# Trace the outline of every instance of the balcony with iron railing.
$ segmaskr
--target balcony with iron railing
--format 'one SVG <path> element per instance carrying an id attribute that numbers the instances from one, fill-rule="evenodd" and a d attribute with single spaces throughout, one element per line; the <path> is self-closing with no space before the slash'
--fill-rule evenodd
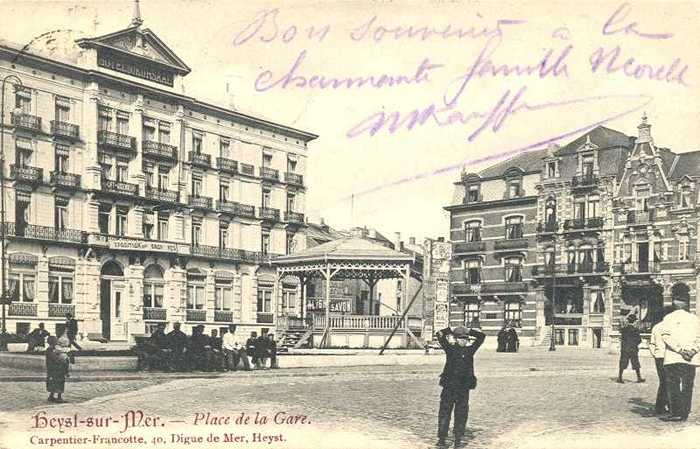
<path id="1" fill-rule="evenodd" d="M 593 262 L 592 260 L 587 262 L 555 264 L 545 264 L 537 265 L 532 268 L 532 275 L 536 278 L 551 277 L 555 275 L 558 277 L 563 276 L 574 275 L 603 274 L 609 271 L 610 265 L 604 261 Z"/>
<path id="2" fill-rule="evenodd" d="M 11 302 L 8 309 L 8 313 L 10 316 L 27 317 L 37 317 L 37 303 L 29 302 Z"/>
<path id="3" fill-rule="evenodd" d="M 176 203 L 179 201 L 179 192 L 170 190 L 150 187 L 146 187 L 146 198 L 157 201 L 161 202 Z"/>
<path id="4" fill-rule="evenodd" d="M 139 192 L 138 185 L 136 184 L 106 178 L 102 178 L 101 189 L 103 192 L 116 194 L 121 195 L 134 196 L 138 196 Z"/>
<path id="5" fill-rule="evenodd" d="M 221 157 L 217 157 L 216 162 L 217 160 L 217 167 L 220 171 L 235 174 L 238 172 L 238 162 L 234 160 L 226 158 Z"/>
<path id="6" fill-rule="evenodd" d="M 188 205 L 194 208 L 203 209 L 211 209 L 213 201 L 212 198 L 203 196 L 196 196 L 190 195 L 188 198 Z"/>
<path id="7" fill-rule="evenodd" d="M 209 168 L 211 165 L 211 156 L 208 154 L 195 152 L 190 150 L 188 153 L 188 159 L 190 163 L 194 166 L 199 166 L 205 168 Z"/>
<path id="8" fill-rule="evenodd" d="M 567 219 L 564 224 L 564 231 L 575 231 L 594 230 L 602 228 L 604 221 L 602 217 L 591 217 L 589 218 L 585 218 Z"/>
<path id="9" fill-rule="evenodd" d="M 186 309 L 186 321 L 195 322 L 206 322 L 206 310 L 200 309 Z"/>
<path id="10" fill-rule="evenodd" d="M 167 317 L 167 309 L 163 308 L 151 307 L 143 307 L 143 320 L 150 320 L 165 321 Z"/>
<path id="11" fill-rule="evenodd" d="M 5 234 L 9 236 L 48 241 L 72 243 L 84 243 L 85 239 L 85 233 L 80 230 L 42 226 L 38 225 L 7 222 L 5 225 Z"/>
<path id="12" fill-rule="evenodd" d="M 249 218 L 256 218 L 255 211 L 255 206 L 239 203 L 235 203 L 235 207 L 234 212 L 238 216 Z"/>
<path id="13" fill-rule="evenodd" d="M 267 221 L 273 221 L 277 222 L 280 221 L 280 213 L 279 209 L 272 208 L 266 207 L 259 207 L 260 214 L 260 218 Z"/>
<path id="14" fill-rule="evenodd" d="M 236 203 L 231 201 L 220 200 L 216 200 L 216 209 L 217 211 L 235 215 L 236 207 Z"/>
<path id="15" fill-rule="evenodd" d="M 239 254 L 242 260 L 246 262 L 253 263 L 258 263 L 262 261 L 262 256 L 261 252 L 246 250 L 239 250 Z"/>
<path id="16" fill-rule="evenodd" d="M 173 162 L 177 160 L 177 147 L 172 145 L 155 141 L 146 140 L 142 142 L 142 150 L 145 157 L 169 161 Z"/>
<path id="17" fill-rule="evenodd" d="M 661 264 L 660 262 L 653 262 L 644 260 L 646 261 L 635 261 L 625 262 L 621 264 L 618 264 L 621 273 L 625 275 L 642 275 L 656 273 L 660 272 Z"/>
<path id="18" fill-rule="evenodd" d="M 558 229 L 558 223 L 555 221 L 545 221 L 547 222 L 542 222 L 538 223 L 538 225 L 537 230 L 538 234 L 543 234 L 556 233 Z"/>
<path id="19" fill-rule="evenodd" d="M 79 126 L 71 123 L 53 120 L 51 123 L 51 131 L 53 136 L 68 139 L 74 141 L 79 140 Z"/>
<path id="20" fill-rule="evenodd" d="M 304 214 L 298 212 L 288 211 L 286 212 L 285 213 L 285 221 L 289 223 L 298 224 L 303 224 L 304 222 Z"/>
<path id="21" fill-rule="evenodd" d="M 500 251 L 505 250 L 509 250 L 527 248 L 528 246 L 528 238 L 520 238 L 512 239 L 496 240 L 494 243 L 494 250 Z"/>
<path id="22" fill-rule="evenodd" d="M 229 248 L 221 246 L 214 246 L 197 244 L 199 245 L 191 245 L 190 251 L 193 256 L 199 256 L 209 258 L 232 260 L 242 260 L 241 253 L 240 255 L 241 250 L 234 248 Z"/>
<path id="23" fill-rule="evenodd" d="M 68 312 L 75 317 L 75 305 L 71 304 L 49 303 L 49 317 L 55 318 L 56 317 L 60 318 L 64 318 Z"/>
<path id="24" fill-rule="evenodd" d="M 220 322 L 229 323 L 233 322 L 233 312 L 229 310 L 215 310 L 214 313 L 214 321 L 216 322 Z"/>
<path id="25" fill-rule="evenodd" d="M 98 144 L 99 146 L 113 149 L 123 151 L 136 153 L 136 138 L 128 135 L 121 134 L 116 132 L 105 130 L 100 130 L 97 134 Z"/>
<path id="26" fill-rule="evenodd" d="M 81 176 L 76 174 L 54 171 L 50 173 L 50 184 L 55 187 L 65 188 L 70 189 L 76 189 L 80 187 Z"/>
<path id="27" fill-rule="evenodd" d="M 240 174 L 241 174 L 249 176 L 255 176 L 255 173 L 254 166 L 250 164 L 242 163 L 242 162 L 238 164 L 239 175 Z"/>
<path id="28" fill-rule="evenodd" d="M 41 117 L 33 115 L 26 113 L 11 113 L 11 124 L 17 128 L 38 132 L 42 132 L 42 121 Z"/>
<path id="29" fill-rule="evenodd" d="M 10 166 L 10 176 L 18 182 L 32 184 L 39 184 L 43 182 L 43 169 L 41 168 L 25 165 L 14 165 L 14 164 Z"/>
<path id="30" fill-rule="evenodd" d="M 589 173 L 590 174 L 577 175 L 572 178 L 572 188 L 585 188 L 592 187 L 597 185 L 599 180 L 597 176 Z"/>
<path id="31" fill-rule="evenodd" d="M 290 172 L 286 172 L 285 175 L 285 181 L 289 184 L 291 184 L 299 186 L 303 186 L 303 177 L 302 175 Z"/>
<path id="32" fill-rule="evenodd" d="M 272 324 L 274 321 L 274 315 L 273 313 L 269 313 L 257 312 L 256 318 L 256 322 L 259 324 Z"/>
<path id="33" fill-rule="evenodd" d="M 627 216 L 627 223 L 635 225 L 640 224 L 647 224 L 655 220 L 656 216 L 655 209 L 651 209 L 647 211 L 638 211 L 634 210 L 628 211 Z"/>
<path id="34" fill-rule="evenodd" d="M 279 180 L 279 172 L 278 170 L 267 167 L 260 167 L 259 169 L 260 177 L 266 180 L 277 181 Z"/>
<path id="35" fill-rule="evenodd" d="M 457 254 L 461 254 L 478 252 L 482 252 L 486 250 L 486 242 L 482 241 L 474 241 L 470 242 L 453 242 L 453 253 Z"/>

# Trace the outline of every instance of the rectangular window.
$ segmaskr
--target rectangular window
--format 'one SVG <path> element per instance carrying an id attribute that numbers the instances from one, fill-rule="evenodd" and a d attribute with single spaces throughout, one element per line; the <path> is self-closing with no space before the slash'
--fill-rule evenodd
<path id="1" fill-rule="evenodd" d="M 577 329 L 568 329 L 568 344 L 572 346 L 578 346 L 578 340 L 579 330 Z"/>
<path id="2" fill-rule="evenodd" d="M 192 245 L 193 245 L 197 246 L 201 244 L 202 240 L 202 227 L 201 222 L 193 222 L 192 225 Z"/>
<path id="3" fill-rule="evenodd" d="M 637 211 L 644 212 L 648 211 L 648 201 L 650 193 L 649 189 L 640 189 L 635 192 L 635 205 Z"/>
<path id="4" fill-rule="evenodd" d="M 272 290 L 264 289 L 258 289 L 257 308 L 257 312 L 262 313 L 272 313 Z"/>
<path id="5" fill-rule="evenodd" d="M 143 234 L 145 239 L 150 240 L 153 238 L 153 229 L 154 227 L 153 222 L 153 218 L 152 214 L 148 213 L 144 213 L 143 218 Z"/>
<path id="6" fill-rule="evenodd" d="M 69 198 L 57 197 L 55 200 L 55 225 L 56 229 L 63 230 L 68 227 L 68 206 Z"/>
<path id="7" fill-rule="evenodd" d="M 159 125 L 159 142 L 165 144 L 170 144 L 170 124 L 168 123 L 160 122 Z"/>
<path id="8" fill-rule="evenodd" d="M 522 259 L 515 257 L 505 258 L 504 264 L 505 272 L 505 282 L 522 282 Z"/>
<path id="9" fill-rule="evenodd" d="M 159 214 L 158 219 L 158 240 L 168 240 L 168 225 L 169 219 L 168 215 L 163 214 Z"/>
<path id="10" fill-rule="evenodd" d="M 564 345 L 565 343 L 565 329 L 561 329 L 555 328 L 554 330 L 555 344 L 558 345 Z"/>
<path id="11" fill-rule="evenodd" d="M 116 127 L 117 125 L 117 134 L 128 135 L 129 133 L 129 117 L 128 113 L 118 111 L 117 114 Z"/>
<path id="12" fill-rule="evenodd" d="M 12 300 L 16 302 L 33 302 L 36 294 L 35 274 L 33 274 L 22 272 L 10 272 L 8 286 L 8 293 Z"/>
<path id="13" fill-rule="evenodd" d="M 146 187 L 151 189 L 155 187 L 154 165 L 150 164 L 144 164 L 144 168 L 143 169 L 145 177 Z"/>
<path id="14" fill-rule="evenodd" d="M 292 290 L 284 290 L 283 293 L 283 303 L 284 307 L 288 309 L 292 309 L 292 310 L 296 308 L 296 291 Z"/>
<path id="15" fill-rule="evenodd" d="M 467 283 L 471 285 L 480 284 L 481 280 L 480 275 L 481 262 L 478 260 L 466 260 L 465 263 L 466 275 L 466 279 Z"/>
<path id="16" fill-rule="evenodd" d="M 289 234 L 287 235 L 286 244 L 286 254 L 290 254 L 294 252 L 295 247 L 294 240 L 294 236 L 293 234 Z"/>
<path id="17" fill-rule="evenodd" d="M 466 302 L 465 305 L 465 326 L 470 327 L 480 327 L 479 319 L 480 309 L 478 302 Z"/>
<path id="18" fill-rule="evenodd" d="M 155 308 L 163 308 L 164 289 L 164 285 L 159 283 L 145 282 L 144 285 L 144 295 L 143 302 L 144 307 Z"/>
<path id="19" fill-rule="evenodd" d="M 296 211 L 295 210 L 295 195 L 291 194 L 287 194 L 287 211 L 292 212 Z"/>
<path id="20" fill-rule="evenodd" d="M 59 304 L 71 304 L 73 299 L 73 273 L 68 273 L 52 272 L 49 276 L 49 302 Z"/>
<path id="21" fill-rule="evenodd" d="M 112 127 L 112 116 L 107 113 L 100 112 L 98 116 L 98 130 L 101 131 L 111 131 Z"/>
<path id="22" fill-rule="evenodd" d="M 220 201 L 224 202 L 228 202 L 229 200 L 229 188 L 228 184 L 220 184 L 219 191 L 219 197 Z"/>
<path id="23" fill-rule="evenodd" d="M 290 173 L 295 173 L 296 171 L 297 161 L 289 159 L 287 161 L 287 171 Z"/>
<path id="24" fill-rule="evenodd" d="M 192 151 L 196 154 L 201 154 L 202 150 L 202 136 L 198 134 L 194 133 L 193 132 L 192 139 Z"/>
<path id="25" fill-rule="evenodd" d="M 468 187 L 468 191 L 467 198 L 468 202 L 471 203 L 479 202 L 480 198 L 480 189 L 479 185 L 471 185 Z"/>
<path id="26" fill-rule="evenodd" d="M 578 220 L 584 220 L 586 217 L 586 204 L 584 199 L 580 199 L 582 200 L 577 200 L 574 207 L 574 218 Z"/>
<path id="27" fill-rule="evenodd" d="M 266 208 L 270 208 L 271 197 L 271 193 L 270 191 L 265 189 L 262 194 L 262 206 Z"/>
<path id="28" fill-rule="evenodd" d="M 509 322 L 515 327 L 520 327 L 521 323 L 522 313 L 522 307 L 520 301 L 507 301 L 504 306 L 504 319 L 506 323 Z"/>
<path id="29" fill-rule="evenodd" d="M 219 248 L 220 248 L 224 249 L 228 247 L 228 223 L 223 222 L 219 224 Z"/>
<path id="30" fill-rule="evenodd" d="M 592 156 L 588 156 L 586 157 L 585 157 L 582 163 L 582 173 L 584 178 L 590 178 L 593 176 L 594 168 L 594 163 L 593 158 Z"/>
<path id="31" fill-rule="evenodd" d="M 58 122 L 70 122 L 70 99 L 63 97 L 58 97 L 57 95 L 55 102 L 55 120 Z"/>
<path id="32" fill-rule="evenodd" d="M 143 128 L 143 135 L 142 137 L 144 141 L 156 141 L 156 135 L 155 122 L 151 122 L 149 123 L 144 123 Z"/>
<path id="33" fill-rule="evenodd" d="M 17 89 L 15 96 L 15 108 L 20 110 L 21 113 L 27 114 L 31 114 L 31 91 L 27 89 Z"/>
<path id="34" fill-rule="evenodd" d="M 591 313 L 605 313 L 605 306 L 604 295 L 602 290 L 598 290 L 596 291 L 592 291 L 590 300 L 591 308 Z"/>
<path id="35" fill-rule="evenodd" d="M 263 233 L 262 236 L 261 252 L 265 255 L 269 254 L 270 250 L 270 235 L 267 233 Z"/>
<path id="36" fill-rule="evenodd" d="M 121 182 L 128 182 L 128 163 L 124 161 L 119 160 L 118 162 L 117 160 L 116 173 L 116 181 Z"/>
<path id="37" fill-rule="evenodd" d="M 516 198 L 520 196 L 521 195 L 520 182 L 518 181 L 512 181 L 508 183 L 509 198 Z"/>
<path id="38" fill-rule="evenodd" d="M 192 180 L 192 191 L 191 193 L 193 197 L 198 197 L 201 195 L 202 189 L 202 179 L 198 177 L 193 177 Z"/>
<path id="39" fill-rule="evenodd" d="M 515 239 L 519 239 L 523 237 L 522 221 L 522 217 L 510 217 L 505 220 L 506 225 L 506 229 L 505 238 L 509 240 Z"/>
<path id="40" fill-rule="evenodd" d="M 99 232 L 102 234 L 110 234 L 110 224 L 111 218 L 112 206 L 108 204 L 100 204 L 99 207 L 98 218 L 98 222 Z"/>
<path id="41" fill-rule="evenodd" d="M 589 218 L 594 218 L 599 217 L 600 208 L 599 207 L 600 202 L 598 198 L 592 198 L 594 199 L 589 199 L 587 206 L 587 215 L 585 215 Z"/>
<path id="42" fill-rule="evenodd" d="M 217 283 L 215 289 L 215 309 L 228 311 L 232 309 L 232 289 L 230 283 Z"/>
<path id="43" fill-rule="evenodd" d="M 271 167 L 272 163 L 272 155 L 270 154 L 263 154 L 263 158 L 262 165 L 264 167 Z"/>
<path id="44" fill-rule="evenodd" d="M 556 162 L 552 161 L 547 163 L 547 174 L 548 178 L 555 178 L 556 176 Z"/>
<path id="45" fill-rule="evenodd" d="M 679 243 L 679 261 L 685 261 L 689 260 L 689 241 L 687 240 L 680 240 Z"/>
<path id="46" fill-rule="evenodd" d="M 477 242 L 481 241 L 480 228 L 480 222 L 469 222 L 465 224 L 465 242 Z"/>
<path id="47" fill-rule="evenodd" d="M 205 299 L 204 294 L 204 285 L 190 284 L 188 282 L 187 291 L 187 309 L 194 310 L 200 310 L 204 308 Z"/>
<path id="48" fill-rule="evenodd" d="M 158 172 L 158 189 L 162 191 L 164 191 L 168 190 L 169 186 L 169 172 L 167 168 L 167 167 L 160 166 Z"/>
<path id="49" fill-rule="evenodd" d="M 127 232 L 127 223 L 128 209 L 123 207 L 117 207 L 116 218 L 116 235 L 121 236 L 126 236 Z"/>
<path id="50" fill-rule="evenodd" d="M 66 147 L 61 146 L 57 146 L 56 148 L 55 167 L 55 171 L 59 173 L 70 173 L 69 164 L 69 154 Z"/>
<path id="51" fill-rule="evenodd" d="M 223 137 L 220 141 L 220 157 L 227 159 L 230 159 L 230 141 L 227 139 L 223 139 Z"/>

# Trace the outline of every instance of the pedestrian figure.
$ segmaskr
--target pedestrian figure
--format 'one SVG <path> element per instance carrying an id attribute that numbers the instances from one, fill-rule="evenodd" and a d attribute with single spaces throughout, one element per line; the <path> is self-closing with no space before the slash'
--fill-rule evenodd
<path id="1" fill-rule="evenodd" d="M 669 402 L 666 387 L 666 381 L 664 373 L 664 360 L 666 348 L 662 335 L 663 329 L 663 323 L 662 321 L 653 326 L 649 343 L 649 349 L 655 361 L 656 370 L 659 380 L 659 384 L 655 404 L 655 413 L 659 415 L 666 414 L 669 410 Z M 674 306 L 666 306 L 663 310 L 663 317 L 674 311 Z"/>
<path id="2" fill-rule="evenodd" d="M 666 345 L 666 349 L 664 357 L 664 373 L 670 408 L 670 417 L 661 419 L 671 421 L 686 421 L 691 410 L 691 405 L 696 368 L 700 363 L 700 318 L 686 311 L 687 303 L 680 299 L 674 299 L 673 304 L 676 310 L 666 316 L 662 322 L 662 338 Z"/>
<path id="3" fill-rule="evenodd" d="M 505 338 L 505 352 L 517 352 L 519 347 L 519 340 L 517 332 L 511 324 L 506 327 Z"/>
<path id="4" fill-rule="evenodd" d="M 81 346 L 77 344 L 76 339 L 78 332 L 78 325 L 77 320 L 75 320 L 69 311 L 66 315 L 66 334 L 69 340 L 71 346 L 73 346 L 80 351 L 82 350 Z"/>
<path id="5" fill-rule="evenodd" d="M 631 362 L 632 367 L 636 373 L 638 383 L 645 382 L 640 373 L 640 364 L 638 354 L 638 347 L 641 342 L 641 337 L 639 329 L 635 325 L 637 320 L 634 314 L 627 315 L 626 325 L 622 327 L 620 331 L 621 347 L 619 366 L 618 383 L 623 383 L 623 372 Z"/>
<path id="6" fill-rule="evenodd" d="M 209 358 L 210 370 L 222 371 L 226 371 L 225 360 L 225 356 L 223 350 L 223 338 L 218 336 L 218 329 L 211 329 L 211 335 L 209 339 L 209 344 L 211 353 Z"/>
<path id="7" fill-rule="evenodd" d="M 240 355 L 235 338 L 235 333 L 236 327 L 234 324 L 230 324 L 228 329 L 223 331 L 222 342 L 222 350 L 224 354 L 226 371 L 234 371 L 236 370 L 240 360 Z"/>
<path id="8" fill-rule="evenodd" d="M 37 347 L 45 348 L 46 344 L 46 339 L 50 334 L 45 329 L 44 323 L 39 323 L 39 327 L 31 331 L 27 336 L 28 347 L 27 348 L 27 352 L 31 352 L 35 351 Z"/>
<path id="9" fill-rule="evenodd" d="M 266 369 L 266 362 L 268 355 L 268 340 L 265 333 L 261 333 L 261 335 L 256 339 L 255 344 L 255 349 L 258 363 L 257 367 L 260 369 Z"/>
<path id="10" fill-rule="evenodd" d="M 270 368 L 275 369 L 279 368 L 278 364 L 277 355 L 277 342 L 275 341 L 274 334 L 267 334 L 268 339 L 267 350 L 267 355 L 270 359 Z"/>
<path id="11" fill-rule="evenodd" d="M 189 340 L 187 351 L 187 356 L 188 366 L 190 370 L 207 371 L 209 368 L 208 358 L 210 349 L 208 336 L 204 334 L 205 325 L 197 325 L 193 330 L 192 334 Z"/>
<path id="12" fill-rule="evenodd" d="M 187 368 L 186 358 L 186 354 L 188 343 L 188 338 L 186 334 L 180 330 L 182 324 L 176 321 L 173 325 L 173 330 L 167 334 L 167 338 L 168 346 L 171 352 L 171 366 L 178 371 L 183 371 Z"/>
<path id="13" fill-rule="evenodd" d="M 46 352 L 45 358 L 46 364 L 46 388 L 49 393 L 48 402 L 64 402 L 62 395 L 64 392 L 66 376 L 68 372 L 69 360 L 68 355 L 56 349 L 58 339 L 54 336 L 50 336 L 47 341 L 49 346 Z M 58 397 L 53 397 L 55 393 Z"/>
<path id="14" fill-rule="evenodd" d="M 505 352 L 506 348 L 506 326 L 504 325 L 497 335 L 497 352 Z"/>
<path id="15" fill-rule="evenodd" d="M 440 378 L 440 385 L 442 389 L 438 419 L 438 444 L 444 445 L 449 429 L 452 414 L 454 409 L 454 426 L 453 431 L 456 445 L 460 443 L 464 435 L 469 412 L 469 390 L 476 388 L 477 378 L 475 377 L 473 356 L 485 340 L 485 334 L 474 329 L 468 330 L 460 325 L 452 331 L 449 327 L 437 332 L 437 338 L 446 355 L 446 362 Z M 447 340 L 454 337 L 453 343 Z M 474 340 L 470 345 L 470 338 Z"/>
<path id="16" fill-rule="evenodd" d="M 250 363 L 256 367 L 254 368 L 259 368 L 259 363 L 258 356 L 256 348 L 257 334 L 255 331 L 251 331 L 250 337 L 246 342 L 246 354 L 251 357 Z"/>

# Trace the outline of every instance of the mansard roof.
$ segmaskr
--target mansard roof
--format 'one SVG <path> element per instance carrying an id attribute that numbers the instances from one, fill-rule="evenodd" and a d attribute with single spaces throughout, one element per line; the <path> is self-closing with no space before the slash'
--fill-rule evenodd
<path id="1" fill-rule="evenodd" d="M 700 150 L 690 152 L 682 153 L 675 155 L 674 161 L 669 170 L 668 178 L 674 180 L 680 179 L 685 176 L 696 177 L 700 177 Z"/>
<path id="2" fill-rule="evenodd" d="M 504 161 L 498 163 L 479 172 L 479 176 L 482 178 L 495 178 L 502 177 L 510 168 L 518 168 L 525 173 L 538 172 L 542 170 L 542 158 L 547 155 L 547 149 L 542 149 L 519 154 Z"/>
<path id="3" fill-rule="evenodd" d="M 580 147 L 584 146 L 588 140 L 600 149 L 614 147 L 630 147 L 632 142 L 632 138 L 621 132 L 603 126 L 599 126 L 580 136 L 557 151 L 557 156 L 562 156 L 576 153 Z"/>

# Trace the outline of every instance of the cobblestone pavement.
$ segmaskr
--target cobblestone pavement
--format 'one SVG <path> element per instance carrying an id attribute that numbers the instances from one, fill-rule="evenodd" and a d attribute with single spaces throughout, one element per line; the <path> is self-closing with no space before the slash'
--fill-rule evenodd
<path id="1" fill-rule="evenodd" d="M 14 412 L 0 414 L 0 441 L 11 447 L 26 447 L 31 415 L 42 409 L 60 417 L 74 413 L 118 416 L 131 409 L 142 409 L 170 421 L 160 432 L 170 444 L 161 447 L 207 447 L 206 443 L 186 446 L 181 440 L 171 441 L 171 433 L 198 434 L 237 432 L 246 438 L 236 447 L 259 447 L 252 432 L 283 435 L 284 442 L 263 446 L 273 448 L 421 448 L 434 446 L 439 389 L 437 382 L 441 358 L 430 357 L 425 364 L 397 367 L 349 367 L 345 368 L 267 371 L 261 374 L 237 373 L 214 379 L 178 379 L 158 384 L 142 381 L 103 383 L 82 382 L 68 385 L 68 396 L 74 403 L 47 407 L 36 402 L 21 403 L 6 393 L 19 387 L 25 398 L 39 394 L 44 399 L 43 385 L 36 383 L 2 383 L 5 399 L 0 401 L 3 410 Z M 624 385 L 615 384 L 616 356 L 602 353 L 561 351 L 554 354 L 526 351 L 519 354 L 482 353 L 477 356 L 478 389 L 472 395 L 467 448 L 609 448 L 618 447 L 653 448 L 660 447 L 686 448 L 700 447 L 700 400 L 696 394 L 692 413 L 688 423 L 665 423 L 648 415 L 655 395 L 657 383 L 652 360 L 648 358 L 642 360 L 646 384 L 631 382 L 634 373 L 627 371 Z M 195 413 L 238 416 L 243 412 L 254 417 L 256 412 L 269 417 L 280 411 L 309 416 L 309 425 L 209 426 L 193 426 Z M 150 435 L 150 429 L 135 429 L 143 435 Z M 77 400 L 93 398 L 76 406 Z"/>

